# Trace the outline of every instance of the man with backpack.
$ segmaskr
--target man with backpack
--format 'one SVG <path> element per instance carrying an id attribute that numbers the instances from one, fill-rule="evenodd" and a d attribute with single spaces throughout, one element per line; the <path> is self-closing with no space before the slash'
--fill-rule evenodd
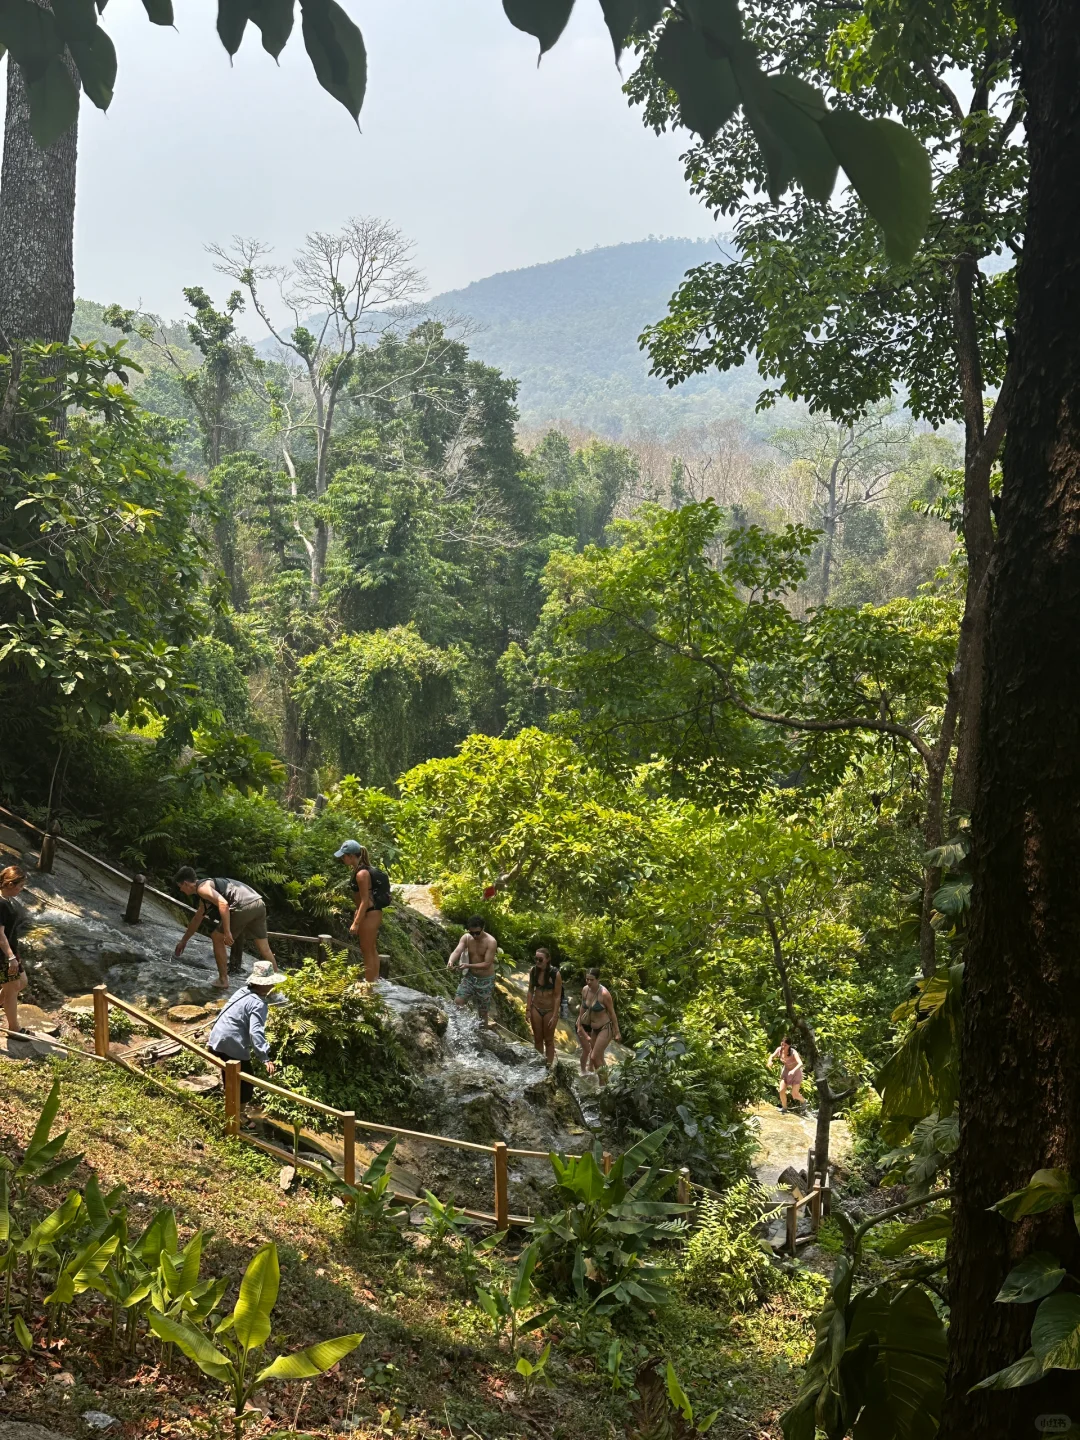
<path id="1" fill-rule="evenodd" d="M 379 961 L 377 937 L 382 921 L 383 909 L 391 903 L 390 879 L 386 872 L 372 865 L 366 848 L 357 841 L 352 839 L 345 841 L 335 853 L 335 858 L 341 860 L 351 872 L 353 900 L 356 910 L 348 932 L 358 940 L 364 958 L 365 976 L 368 983 L 374 983 L 379 977 Z"/>
<path id="2" fill-rule="evenodd" d="M 200 880 L 192 867 L 184 866 L 174 875 L 174 884 L 186 896 L 197 899 L 195 912 L 173 953 L 178 959 L 204 918 L 208 916 L 214 926 L 211 937 L 218 974 L 218 988 L 228 988 L 228 951 L 238 941 L 250 941 L 273 971 L 275 958 L 268 943 L 265 904 L 261 896 L 246 883 L 227 877 L 208 877 Z"/>

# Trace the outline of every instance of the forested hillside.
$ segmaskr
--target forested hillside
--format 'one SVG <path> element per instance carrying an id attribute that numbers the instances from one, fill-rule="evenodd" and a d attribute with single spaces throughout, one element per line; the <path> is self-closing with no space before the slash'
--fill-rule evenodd
<path id="1" fill-rule="evenodd" d="M 436 297 L 434 306 L 475 322 L 470 342 L 476 356 L 518 378 L 521 419 L 532 427 L 562 419 L 614 440 L 645 431 L 664 436 L 698 421 L 736 417 L 750 422 L 761 385 L 752 363 L 730 375 L 706 374 L 672 392 L 662 380 L 651 376 L 648 356 L 639 348 L 638 337 L 663 311 L 686 271 L 730 249 L 729 236 L 714 240 L 652 239 L 599 248 L 540 265 L 494 275 Z"/>

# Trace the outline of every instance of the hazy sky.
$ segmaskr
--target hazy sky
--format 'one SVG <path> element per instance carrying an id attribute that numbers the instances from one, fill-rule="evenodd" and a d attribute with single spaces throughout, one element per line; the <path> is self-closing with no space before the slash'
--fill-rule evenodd
<path id="1" fill-rule="evenodd" d="M 316 84 L 297 26 L 277 68 L 251 25 L 232 69 L 213 28 L 216 6 L 208 0 L 178 0 L 179 32 L 149 25 L 140 0 L 112 0 L 102 17 L 120 56 L 116 95 L 107 115 L 84 104 L 81 123 L 76 244 L 77 291 L 86 298 L 136 304 L 172 317 L 182 312 L 181 286 L 198 282 L 223 291 L 202 246 L 239 233 L 264 238 L 282 260 L 308 229 L 332 229 L 352 214 L 376 214 L 393 221 L 417 241 L 417 256 L 434 292 L 581 249 L 658 234 L 699 236 L 714 231 L 708 215 L 689 195 L 682 179 L 680 136 L 654 137 L 625 102 L 597 0 L 582 0 L 563 38 L 537 70 L 535 41 L 510 27 L 498 0 L 343 0 L 366 36 L 370 82 L 359 135 L 345 111 Z"/>

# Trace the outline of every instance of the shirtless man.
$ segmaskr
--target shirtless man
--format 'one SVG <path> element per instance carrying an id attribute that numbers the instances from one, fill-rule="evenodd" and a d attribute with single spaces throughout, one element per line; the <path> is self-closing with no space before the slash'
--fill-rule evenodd
<path id="1" fill-rule="evenodd" d="M 497 943 L 495 937 L 486 932 L 484 919 L 478 915 L 468 918 L 467 928 L 448 960 L 448 968 L 457 967 L 464 972 L 455 996 L 455 1005 L 463 1007 L 475 1000 L 482 1023 L 489 1024 L 489 1009 L 494 990 Z"/>

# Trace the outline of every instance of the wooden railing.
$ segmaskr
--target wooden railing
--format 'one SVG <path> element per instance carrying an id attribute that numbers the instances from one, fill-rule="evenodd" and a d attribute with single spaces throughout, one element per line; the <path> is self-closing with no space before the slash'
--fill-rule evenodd
<path id="1" fill-rule="evenodd" d="M 490 1145 L 358 1119 L 354 1112 L 341 1110 L 279 1086 L 262 1077 L 244 1072 L 240 1060 L 225 1060 L 151 1015 L 109 993 L 105 984 L 94 987 L 94 1053 L 103 1060 L 116 1060 L 109 1045 L 109 1013 L 112 1006 L 176 1042 L 219 1070 L 224 1077 L 224 1133 L 308 1171 L 326 1178 L 325 1168 L 311 1163 L 241 1128 L 241 1087 L 242 1081 L 340 1124 L 343 1156 L 342 1177 L 347 1185 L 356 1186 L 356 1129 L 413 1140 L 425 1144 L 436 1144 L 492 1156 L 494 1176 L 494 1212 L 463 1210 L 471 1217 L 493 1223 L 498 1230 L 531 1223 L 532 1215 L 511 1215 L 508 1191 L 508 1166 L 509 1156 L 547 1158 L 549 1153 L 514 1149 L 499 1141 Z M 417 1200 L 421 1197 L 398 1192 L 399 1198 Z"/>
<path id="2" fill-rule="evenodd" d="M 795 1256 L 799 1243 L 809 1243 L 818 1233 L 823 1218 L 827 1218 L 831 1212 L 831 1188 L 827 1172 L 823 1180 L 819 1175 L 814 1177 L 812 1188 L 807 1196 L 793 1197 L 785 1206 L 785 1248 L 790 1255 Z M 811 1236 L 798 1237 L 798 1211 L 809 1206 L 811 1225 Z"/>

